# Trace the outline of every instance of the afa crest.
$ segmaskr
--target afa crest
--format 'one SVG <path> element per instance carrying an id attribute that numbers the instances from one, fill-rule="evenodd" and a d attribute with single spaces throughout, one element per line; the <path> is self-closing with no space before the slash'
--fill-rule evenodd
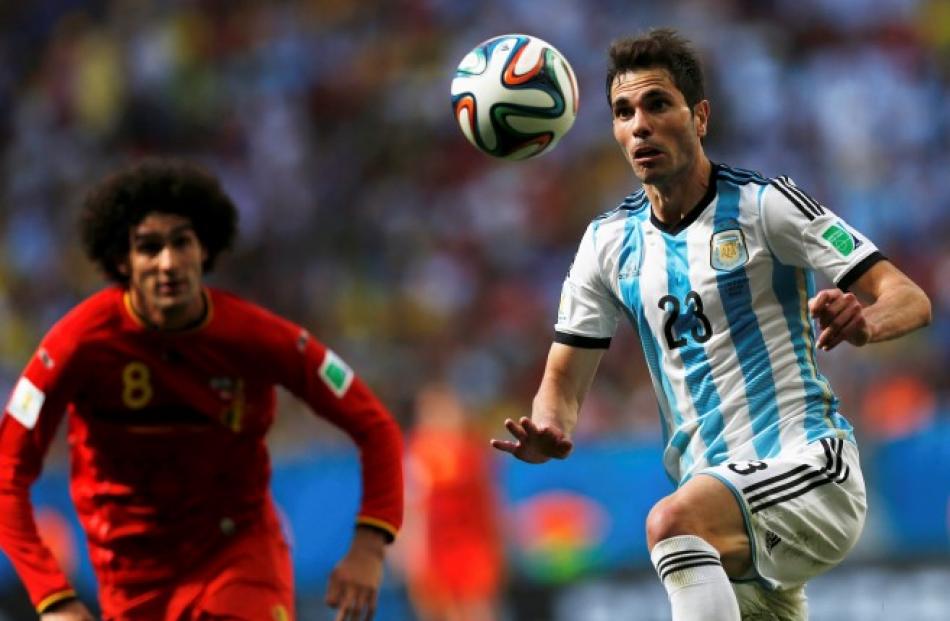
<path id="1" fill-rule="evenodd" d="M 749 258 L 744 236 L 740 229 L 731 229 L 717 232 L 711 237 L 710 244 L 711 248 L 710 261 L 712 268 L 721 271 L 732 271 L 746 264 Z"/>

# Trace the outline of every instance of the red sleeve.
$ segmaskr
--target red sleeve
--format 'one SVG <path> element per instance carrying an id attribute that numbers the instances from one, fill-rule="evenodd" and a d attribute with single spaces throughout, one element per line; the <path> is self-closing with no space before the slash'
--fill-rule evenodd
<path id="1" fill-rule="evenodd" d="M 388 411 L 365 384 L 339 356 L 311 337 L 307 331 L 287 322 L 285 327 L 289 329 L 281 338 L 286 344 L 282 349 L 288 353 L 281 368 L 286 370 L 283 385 L 309 404 L 314 411 L 345 431 L 356 442 L 360 455 L 363 495 L 356 523 L 374 527 L 388 534 L 392 541 L 402 524 L 403 508 L 402 435 L 397 423 Z"/>
<path id="2" fill-rule="evenodd" d="M 34 605 L 39 612 L 60 601 L 76 596 L 69 581 L 38 534 L 29 493 L 30 487 L 40 473 L 44 457 L 71 397 L 71 390 L 67 385 L 67 379 L 72 384 L 72 375 L 67 372 L 75 346 L 62 326 L 58 325 L 47 335 L 19 378 L 0 420 L 0 537 L 0 546 L 7 555 L 25 586 Z"/>

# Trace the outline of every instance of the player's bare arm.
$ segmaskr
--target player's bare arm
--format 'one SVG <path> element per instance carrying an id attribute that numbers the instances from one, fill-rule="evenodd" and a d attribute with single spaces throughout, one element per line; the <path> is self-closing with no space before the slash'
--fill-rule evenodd
<path id="1" fill-rule="evenodd" d="M 386 550 L 386 540 L 384 535 L 376 529 L 358 526 L 349 550 L 345 557 L 338 563 L 331 574 L 325 599 L 328 605 L 338 610 L 335 621 L 369 621 L 374 617 L 379 590 L 383 574 L 383 566 Z"/>
<path id="2" fill-rule="evenodd" d="M 507 419 L 505 425 L 514 440 L 493 439 L 491 443 L 493 447 L 529 463 L 543 463 L 552 458 L 565 459 L 574 447 L 570 437 L 577 421 L 579 409 L 590 386 L 604 350 L 578 348 L 555 343 L 550 350 L 540 387 L 534 399 L 531 418 L 523 417 L 518 420 Z"/>
<path id="3" fill-rule="evenodd" d="M 44 613 L 40 615 L 40 621 L 93 621 L 94 617 L 84 605 L 78 600 L 71 600 L 53 608 L 53 610 Z"/>
<path id="4" fill-rule="evenodd" d="M 854 282 L 851 288 L 854 293 L 846 293 L 836 289 L 822 290 L 809 301 L 809 313 L 818 321 L 820 332 L 817 342 L 819 348 L 827 352 L 842 342 L 848 342 L 856 346 L 897 338 L 909 332 L 929 324 L 931 320 L 931 303 L 923 290 L 891 263 L 887 261 L 879 261 Z"/>

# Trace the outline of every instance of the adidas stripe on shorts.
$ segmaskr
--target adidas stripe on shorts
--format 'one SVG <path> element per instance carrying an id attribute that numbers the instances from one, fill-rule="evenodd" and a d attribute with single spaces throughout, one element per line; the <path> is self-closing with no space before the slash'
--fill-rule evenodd
<path id="1" fill-rule="evenodd" d="M 863 528 L 867 507 L 865 486 L 860 467 L 857 447 L 852 442 L 837 438 L 824 438 L 801 447 L 800 451 L 760 460 L 729 462 L 705 469 L 700 473 L 715 476 L 726 484 L 737 498 L 743 513 L 752 553 L 753 567 L 748 576 L 735 582 L 755 581 L 769 589 L 794 589 L 838 564 L 857 541 Z"/>

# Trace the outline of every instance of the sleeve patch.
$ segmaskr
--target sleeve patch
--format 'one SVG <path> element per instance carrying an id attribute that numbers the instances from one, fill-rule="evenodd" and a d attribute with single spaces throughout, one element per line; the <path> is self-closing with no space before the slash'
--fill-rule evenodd
<path id="1" fill-rule="evenodd" d="M 327 350 L 318 372 L 320 378 L 324 383 L 338 398 L 342 398 L 353 381 L 354 374 L 351 368 L 338 356 L 332 350 L 328 349 Z"/>
<path id="2" fill-rule="evenodd" d="M 822 232 L 821 237 L 839 253 L 843 257 L 847 257 L 861 245 L 861 241 L 847 229 L 843 222 L 839 221 L 830 225 Z"/>
<path id="3" fill-rule="evenodd" d="M 28 429 L 33 429 L 35 425 L 45 399 L 45 394 L 40 390 L 26 377 L 21 377 L 14 390 L 6 409 L 8 413 Z"/>

